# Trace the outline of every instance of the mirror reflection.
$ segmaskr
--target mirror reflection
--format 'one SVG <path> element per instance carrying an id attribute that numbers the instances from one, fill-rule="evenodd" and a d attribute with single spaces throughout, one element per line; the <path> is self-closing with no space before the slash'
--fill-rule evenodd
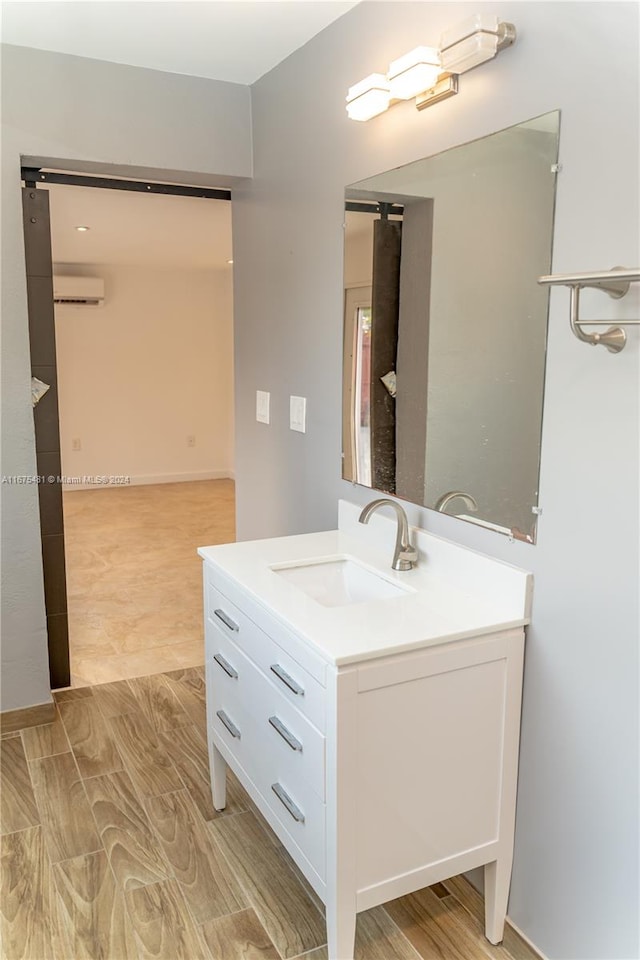
<path id="1" fill-rule="evenodd" d="M 344 355 L 343 380 L 343 478 L 532 542 L 535 536 L 549 290 L 537 285 L 537 277 L 550 272 L 560 113 L 553 112 L 478 140 L 350 185 L 346 190 Z"/>

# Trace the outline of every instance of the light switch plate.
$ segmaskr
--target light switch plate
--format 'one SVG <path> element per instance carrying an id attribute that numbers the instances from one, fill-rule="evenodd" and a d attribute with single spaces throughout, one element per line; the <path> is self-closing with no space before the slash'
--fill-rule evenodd
<path id="1" fill-rule="evenodd" d="M 261 423 L 270 424 L 270 393 L 268 392 L 258 390 L 256 393 L 256 420 Z"/>
<path id="2" fill-rule="evenodd" d="M 290 429 L 303 433 L 306 432 L 306 398 L 294 396 L 290 396 Z"/>

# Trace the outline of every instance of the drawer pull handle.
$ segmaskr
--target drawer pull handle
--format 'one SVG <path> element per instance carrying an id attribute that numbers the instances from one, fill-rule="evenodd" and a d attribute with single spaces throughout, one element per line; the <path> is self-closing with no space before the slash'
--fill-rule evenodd
<path id="1" fill-rule="evenodd" d="M 304 696 L 304 688 L 299 685 L 279 664 L 271 665 L 270 669 L 295 695 Z"/>
<path id="2" fill-rule="evenodd" d="M 239 739 L 241 738 L 241 734 L 237 727 L 236 727 L 223 710 L 218 710 L 216 714 L 226 728 L 233 737 Z"/>
<path id="3" fill-rule="evenodd" d="M 219 619 L 231 630 L 237 632 L 239 631 L 239 625 L 232 620 L 222 609 L 217 608 L 214 611 L 215 616 Z"/>
<path id="4" fill-rule="evenodd" d="M 301 742 L 290 732 L 277 716 L 269 717 L 268 722 L 285 741 L 292 750 L 302 752 L 303 746 Z"/>
<path id="5" fill-rule="evenodd" d="M 216 662 L 230 678 L 234 679 L 238 679 L 238 672 L 219 654 L 215 654 L 213 658 Z"/>
<path id="6" fill-rule="evenodd" d="M 272 790 L 285 807 L 295 821 L 304 824 L 305 820 L 305 816 L 278 782 L 271 786 Z"/>

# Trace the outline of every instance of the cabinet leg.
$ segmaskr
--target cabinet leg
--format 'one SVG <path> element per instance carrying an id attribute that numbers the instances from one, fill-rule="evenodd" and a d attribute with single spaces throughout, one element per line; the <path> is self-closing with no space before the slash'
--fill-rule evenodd
<path id="1" fill-rule="evenodd" d="M 212 795 L 214 808 L 219 811 L 224 809 L 226 805 L 226 782 L 227 764 L 223 757 L 214 744 L 210 742 L 210 768 Z"/>
<path id="2" fill-rule="evenodd" d="M 328 960 L 353 960 L 355 947 L 356 914 L 354 910 L 342 908 L 337 904 L 331 905 L 327 904 L 327 914 Z"/>
<path id="3" fill-rule="evenodd" d="M 485 865 L 484 870 L 485 904 L 485 934 L 490 943 L 498 945 L 503 939 L 512 868 L 512 857 L 502 858 Z"/>

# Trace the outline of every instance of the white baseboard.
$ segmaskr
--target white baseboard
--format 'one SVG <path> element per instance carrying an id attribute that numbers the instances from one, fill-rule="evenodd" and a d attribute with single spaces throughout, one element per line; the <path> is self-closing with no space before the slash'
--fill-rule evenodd
<path id="1" fill-rule="evenodd" d="M 196 481 L 222 479 L 235 479 L 235 471 L 227 470 L 211 470 L 187 473 L 142 475 L 134 475 L 127 477 L 125 483 L 122 477 L 116 477 L 111 481 L 106 477 L 99 482 L 62 483 L 63 491 L 107 489 L 116 489 L 126 486 L 149 485 Z"/>

